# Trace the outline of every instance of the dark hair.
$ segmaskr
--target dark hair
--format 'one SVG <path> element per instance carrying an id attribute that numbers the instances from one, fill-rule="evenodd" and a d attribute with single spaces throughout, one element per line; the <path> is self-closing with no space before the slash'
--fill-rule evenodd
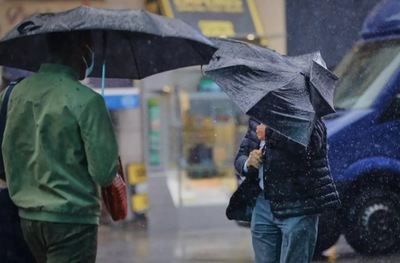
<path id="1" fill-rule="evenodd" d="M 89 45 L 91 48 L 92 44 L 92 39 L 90 31 L 76 31 L 74 32 L 56 32 L 48 34 L 46 38 L 47 42 L 48 49 L 53 59 L 62 60 L 62 61 L 69 60 L 73 57 L 78 57 L 82 56 L 81 52 L 82 52 L 84 46 Z"/>

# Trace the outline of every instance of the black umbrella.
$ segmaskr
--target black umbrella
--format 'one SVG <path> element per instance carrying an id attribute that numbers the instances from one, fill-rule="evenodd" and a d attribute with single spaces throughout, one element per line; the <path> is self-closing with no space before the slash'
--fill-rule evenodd
<path id="1" fill-rule="evenodd" d="M 214 42 L 219 49 L 214 55 L 205 71 L 230 97 L 245 113 L 256 118 L 292 140 L 307 147 L 316 117 L 325 115 L 334 112 L 333 101 L 334 88 L 337 77 L 326 68 L 320 53 L 315 53 L 294 57 L 283 56 L 274 51 L 247 43 L 228 39 L 215 39 Z"/>
<path id="2" fill-rule="evenodd" d="M 200 33 L 180 20 L 168 18 L 140 10 L 110 10 L 85 7 L 80 7 L 63 12 L 36 14 L 26 19 L 19 24 L 0 41 L 0 65 L 14 67 L 37 72 L 41 63 L 48 60 L 50 55 L 47 46 L 46 35 L 53 32 L 65 32 L 65 34 L 73 34 L 77 31 L 87 31 L 92 34 L 95 44 L 95 67 L 90 77 L 102 77 L 102 63 L 107 63 L 107 78 L 125 78 L 140 79 L 153 74 L 182 67 L 203 64 L 207 64 L 216 49 L 210 41 Z"/>

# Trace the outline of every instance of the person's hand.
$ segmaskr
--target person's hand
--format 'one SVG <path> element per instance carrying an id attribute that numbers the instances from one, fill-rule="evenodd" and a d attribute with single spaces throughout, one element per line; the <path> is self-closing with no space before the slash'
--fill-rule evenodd
<path id="1" fill-rule="evenodd" d="M 259 124 L 258 126 L 257 124 L 256 131 L 256 135 L 259 140 L 265 140 L 266 138 L 266 130 L 267 126 L 264 124 Z"/>
<path id="2" fill-rule="evenodd" d="M 253 150 L 250 154 L 247 161 L 247 167 L 249 168 L 251 166 L 255 168 L 259 169 L 260 166 L 262 161 L 261 156 L 262 158 L 262 151 L 260 150 Z"/>

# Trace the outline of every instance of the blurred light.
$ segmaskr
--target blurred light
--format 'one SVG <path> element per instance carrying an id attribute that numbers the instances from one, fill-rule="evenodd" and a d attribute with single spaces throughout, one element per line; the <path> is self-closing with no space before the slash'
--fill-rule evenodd
<path id="1" fill-rule="evenodd" d="M 247 37 L 248 40 L 251 41 L 255 40 L 255 35 L 253 34 L 248 34 Z"/>
<path id="2" fill-rule="evenodd" d="M 167 94 L 171 93 L 172 89 L 170 86 L 167 85 L 163 87 L 162 92 L 167 93 Z"/>
<path id="3" fill-rule="evenodd" d="M 221 35 L 220 38 L 227 38 L 227 36 L 225 35 Z"/>

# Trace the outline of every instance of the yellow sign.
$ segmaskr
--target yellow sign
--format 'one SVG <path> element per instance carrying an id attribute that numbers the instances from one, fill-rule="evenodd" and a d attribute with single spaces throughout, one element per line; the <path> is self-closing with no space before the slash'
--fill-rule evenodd
<path id="1" fill-rule="evenodd" d="M 146 194 L 136 194 L 131 197 L 131 207 L 134 212 L 142 213 L 149 209 L 149 202 L 148 195 Z"/>
<path id="2" fill-rule="evenodd" d="M 201 30 L 204 35 L 215 37 L 229 37 L 246 38 L 253 41 L 256 37 L 262 37 L 264 34 L 263 29 L 255 2 L 255 0 L 158 0 L 159 6 L 162 13 L 167 16 L 181 19 L 190 25 Z"/>
<path id="3" fill-rule="evenodd" d="M 202 33 L 207 36 L 212 37 L 218 37 L 222 36 L 231 37 L 235 36 L 235 33 L 234 24 L 230 21 L 210 20 L 201 20 L 197 23 Z"/>
<path id="4" fill-rule="evenodd" d="M 146 165 L 139 163 L 135 164 L 132 164 L 128 165 L 128 181 L 130 185 L 134 185 L 145 182 L 147 180 L 147 176 L 145 166 Z"/>
<path id="5" fill-rule="evenodd" d="M 222 0 L 173 0 L 174 4 L 178 12 L 212 12 L 235 13 L 243 13 L 243 0 L 228 0 L 230 1 Z"/>

